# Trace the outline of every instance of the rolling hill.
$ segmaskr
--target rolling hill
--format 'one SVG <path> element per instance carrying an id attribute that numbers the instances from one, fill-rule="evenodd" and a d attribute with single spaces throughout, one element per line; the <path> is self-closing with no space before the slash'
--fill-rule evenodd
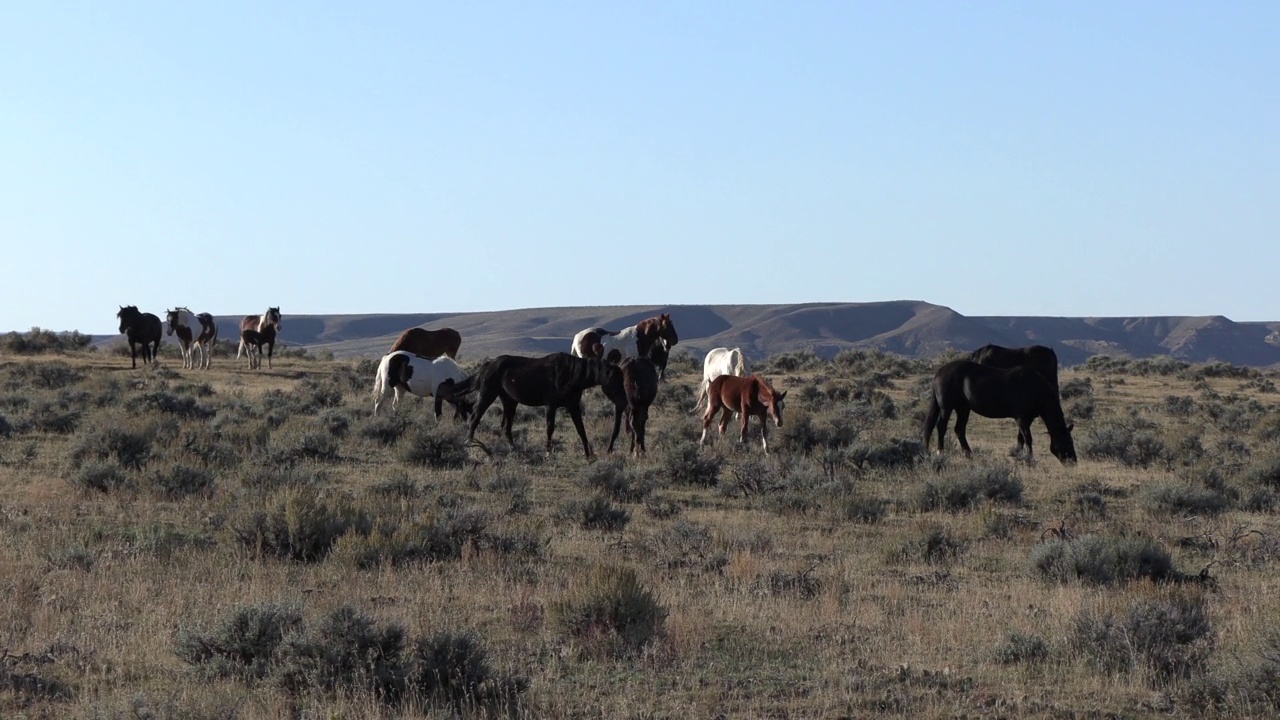
<path id="1" fill-rule="evenodd" d="M 844 349 L 875 349 L 915 357 L 930 357 L 950 349 L 972 349 L 988 342 L 1012 346 L 1036 343 L 1052 346 L 1065 364 L 1077 364 L 1098 353 L 1139 358 L 1165 355 L 1192 362 L 1221 361 L 1258 367 L 1280 366 L 1280 322 L 1234 322 L 1222 316 L 1069 318 L 1065 317 L 966 317 L 946 307 L 916 300 L 866 303 L 818 303 L 787 305 L 668 305 L 541 308 L 471 313 L 331 315 L 285 315 L 281 342 L 288 346 L 304 346 L 313 352 L 330 351 L 339 358 L 381 356 L 403 329 L 416 326 L 456 328 L 463 336 L 462 357 L 476 358 L 504 353 L 533 354 L 567 350 L 574 333 L 591 325 L 619 329 L 661 312 L 671 312 L 681 338 L 676 350 L 699 356 L 716 346 L 738 346 L 754 359 L 805 348 L 827 358 Z M 239 316 L 219 317 L 221 338 L 236 338 Z M 99 344 L 120 343 L 120 336 L 101 336 Z"/>

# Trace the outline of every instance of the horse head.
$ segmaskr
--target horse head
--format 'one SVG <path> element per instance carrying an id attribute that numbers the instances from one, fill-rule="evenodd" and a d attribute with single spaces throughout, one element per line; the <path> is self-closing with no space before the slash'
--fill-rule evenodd
<path id="1" fill-rule="evenodd" d="M 1062 431 L 1050 434 L 1050 452 L 1065 465 L 1075 464 L 1078 460 L 1071 432 L 1074 426 L 1073 424 L 1067 424 Z"/>
<path id="2" fill-rule="evenodd" d="M 174 334 L 175 328 L 179 323 L 180 319 L 180 309 L 174 309 L 172 310 L 166 310 L 166 323 L 167 327 L 166 334 L 171 336 Z"/>
<path id="3" fill-rule="evenodd" d="M 121 306 L 116 316 L 120 321 L 119 328 L 119 332 L 124 333 L 131 327 L 138 318 L 139 312 L 136 306 Z"/>
<path id="4" fill-rule="evenodd" d="M 673 322 L 669 313 L 664 313 L 659 315 L 656 328 L 658 337 L 662 342 L 668 351 L 678 343 L 678 336 Z"/>
<path id="5" fill-rule="evenodd" d="M 759 384 L 760 391 L 758 396 L 760 401 L 767 409 L 769 417 L 772 417 L 777 427 L 782 426 L 785 397 L 788 391 L 776 391 L 765 379 L 761 378 Z"/>
<path id="6" fill-rule="evenodd" d="M 263 314 L 260 319 L 260 326 L 268 324 L 274 325 L 277 331 L 282 331 L 282 319 L 280 309 L 277 305 L 277 307 L 270 307 Z"/>

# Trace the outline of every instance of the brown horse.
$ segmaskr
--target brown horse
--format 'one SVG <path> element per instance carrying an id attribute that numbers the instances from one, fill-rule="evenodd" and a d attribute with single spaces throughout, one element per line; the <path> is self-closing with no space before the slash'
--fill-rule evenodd
<path id="1" fill-rule="evenodd" d="M 709 428 L 717 412 L 723 409 L 718 431 L 723 434 L 733 413 L 740 413 L 741 419 L 740 442 L 746 443 L 749 418 L 753 416 L 760 418 L 762 430 L 762 442 L 765 453 L 768 454 L 767 435 L 767 418 L 772 417 L 776 425 L 781 428 L 786 391 L 775 391 L 766 380 L 755 375 L 743 377 L 723 374 L 713 380 L 708 389 L 708 407 L 704 417 L 704 426 L 700 445 L 705 443 Z"/>
<path id="2" fill-rule="evenodd" d="M 167 334 L 178 336 L 184 369 L 193 368 L 208 369 L 211 365 L 211 354 L 217 340 L 218 330 L 216 322 L 212 315 L 208 313 L 195 314 L 185 307 L 180 307 L 166 311 L 167 325 Z M 195 359 L 197 352 L 200 356 L 199 360 Z"/>
<path id="3" fill-rule="evenodd" d="M 135 369 L 140 344 L 144 363 L 154 363 L 162 338 L 162 325 L 159 317 L 151 313 L 140 312 L 136 306 L 120 306 L 117 316 L 120 320 L 119 331 L 125 334 L 130 347 L 132 366 Z"/>
<path id="4" fill-rule="evenodd" d="M 241 339 L 237 352 L 237 360 L 241 355 L 242 351 L 253 351 L 251 346 L 256 345 L 260 357 L 261 345 L 267 345 L 268 368 L 272 367 L 271 360 L 277 333 L 282 329 L 282 321 L 279 307 L 270 307 L 260 316 L 245 316 L 240 323 Z M 250 368 L 260 367 L 260 360 L 255 364 L 252 355 L 250 355 Z M 246 331 L 257 333 L 246 338 Z"/>
<path id="5" fill-rule="evenodd" d="M 658 363 L 659 379 L 665 378 L 666 358 L 653 352 L 659 345 L 667 354 L 678 341 L 678 334 L 669 313 L 663 313 L 616 332 L 599 327 L 582 330 L 575 335 L 571 347 L 571 355 L 578 357 L 598 357 L 617 364 L 627 357 L 647 357 Z"/>
<path id="6" fill-rule="evenodd" d="M 462 339 L 459 332 L 451 328 L 444 328 L 437 330 L 431 330 L 415 327 L 406 330 L 399 336 L 387 354 L 399 351 L 405 351 L 429 359 L 434 359 L 443 355 L 456 360 Z"/>
<path id="7" fill-rule="evenodd" d="M 601 386 L 605 395 L 615 406 L 614 425 L 607 452 L 612 453 L 625 416 L 626 429 L 631 438 L 631 454 L 638 458 L 647 452 L 645 439 L 649 408 L 656 398 L 658 391 L 658 371 L 655 363 L 647 358 L 626 358 L 619 366 L 620 373 L 612 377 Z"/>

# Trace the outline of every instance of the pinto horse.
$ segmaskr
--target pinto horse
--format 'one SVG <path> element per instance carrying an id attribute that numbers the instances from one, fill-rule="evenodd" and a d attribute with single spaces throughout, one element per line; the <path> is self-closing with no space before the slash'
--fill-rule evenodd
<path id="1" fill-rule="evenodd" d="M 649 357 L 656 361 L 660 358 L 651 353 L 653 348 L 660 343 L 667 354 L 678 342 L 678 335 L 669 313 L 663 313 L 616 332 L 601 328 L 588 328 L 577 333 L 572 342 L 570 354 L 577 357 L 597 357 L 617 362 L 629 357 Z M 665 377 L 665 357 L 661 357 L 661 361 L 658 367 L 660 380 Z"/>
<path id="2" fill-rule="evenodd" d="M 994 368 L 968 360 L 957 360 L 945 364 L 936 371 L 933 381 L 931 402 L 924 425 L 924 441 L 927 450 L 932 432 L 936 427 L 938 438 L 938 453 L 943 451 L 946 430 L 952 411 L 956 412 L 955 434 L 966 457 L 972 456 L 965 432 L 971 411 L 988 418 L 1014 418 L 1018 423 L 1020 437 L 1025 438 L 1029 462 L 1033 461 L 1031 423 L 1038 417 L 1044 422 L 1050 437 L 1050 452 L 1064 464 L 1076 462 L 1076 454 L 1071 432 L 1073 426 L 1066 423 L 1058 394 L 1049 381 L 1037 372 L 1026 367 L 1018 367 L 1007 369 Z"/>
<path id="3" fill-rule="evenodd" d="M 272 367 L 271 359 L 277 334 L 282 328 L 282 319 L 279 307 L 270 307 L 260 316 L 245 316 L 240 323 L 241 337 L 236 357 L 240 359 L 242 351 L 252 351 L 251 345 L 257 348 L 259 359 L 256 365 L 251 353 L 249 358 L 250 368 L 260 367 L 261 346 L 266 344 L 267 350 L 268 367 Z M 246 337 L 246 331 L 252 333 Z"/>
<path id="4" fill-rule="evenodd" d="M 518 405 L 545 407 L 547 428 L 546 452 L 551 454 L 557 409 L 565 408 L 573 421 L 588 461 L 594 458 L 584 427 L 581 403 L 582 394 L 590 388 L 611 382 L 620 369 L 597 358 L 578 358 L 565 353 L 553 353 L 543 357 L 530 357 L 502 355 L 487 362 L 461 383 L 444 383 L 437 389 L 436 400 L 437 415 L 442 400 L 456 400 L 461 393 L 478 393 L 469 425 L 468 440 L 472 441 L 479 424 L 488 408 L 497 400 L 501 400 L 503 409 L 502 430 L 508 442 L 514 446 L 512 427 Z"/>
<path id="5" fill-rule="evenodd" d="M 696 414 L 704 400 L 708 398 L 708 388 L 714 379 L 722 375 L 732 375 L 742 377 L 748 375 L 744 356 L 740 349 L 736 347 L 731 349 L 720 347 L 707 352 L 704 362 L 704 374 L 698 398 L 694 410 Z"/>
<path id="6" fill-rule="evenodd" d="M 772 416 L 776 426 L 781 427 L 786 391 L 777 391 L 764 379 L 754 375 L 743 377 L 732 375 L 721 375 L 712 380 L 708 392 L 708 406 L 703 419 L 704 427 L 699 444 L 705 444 L 709 428 L 717 412 L 723 409 L 723 414 L 719 423 L 719 434 L 724 434 L 731 416 L 736 412 L 741 415 L 740 442 L 745 443 L 748 429 L 749 418 L 753 416 L 761 420 L 763 450 L 768 455 L 767 434 L 767 419 Z"/>
<path id="7" fill-rule="evenodd" d="M 179 307 L 173 310 L 166 310 L 167 334 L 171 336 L 177 335 L 183 360 L 183 369 L 197 368 L 206 369 L 211 368 L 211 357 L 218 333 L 217 325 L 212 315 L 208 313 L 193 314 L 187 307 Z M 198 364 L 194 356 L 198 351 L 200 358 Z"/>
<path id="8" fill-rule="evenodd" d="M 649 408 L 657 397 L 659 377 L 656 363 L 648 358 L 638 357 L 624 359 L 619 365 L 620 372 L 602 386 L 603 393 L 615 406 L 614 426 L 607 452 L 612 453 L 624 416 L 626 421 L 626 430 L 631 439 L 630 453 L 637 458 L 647 452 L 645 438 Z"/>
<path id="9" fill-rule="evenodd" d="M 396 351 L 382 357 L 375 375 L 373 416 L 378 416 L 382 405 L 390 396 L 392 412 L 396 412 L 404 394 L 408 393 L 424 398 L 435 396 L 442 383 L 449 383 L 448 388 L 465 379 L 465 375 L 454 359 L 447 357 L 427 358 L 403 351 Z M 464 419 L 469 419 L 469 406 L 455 402 L 458 415 Z M 437 404 L 436 419 L 440 418 L 441 412 Z"/>
<path id="10" fill-rule="evenodd" d="M 163 335 L 162 325 L 159 317 L 151 313 L 141 313 L 136 306 L 121 306 L 116 316 L 119 320 L 119 331 L 125 334 L 130 347 L 132 367 L 137 368 L 138 345 L 140 344 L 144 365 L 149 362 L 154 363 Z"/>
<path id="11" fill-rule="evenodd" d="M 992 367 L 1006 369 L 1017 367 L 1027 367 L 1037 372 L 1050 381 L 1056 394 L 1059 388 L 1058 373 L 1058 359 L 1054 349 L 1041 345 L 1034 345 L 1016 348 L 1009 348 L 992 344 L 988 344 L 972 352 L 969 359 L 975 362 Z M 1028 441 L 1019 429 L 1017 440 L 1017 452 L 1021 453 L 1023 447 Z"/>
<path id="12" fill-rule="evenodd" d="M 428 330 L 421 328 L 415 327 L 406 330 L 398 337 L 389 352 L 405 351 L 429 359 L 445 356 L 456 360 L 462 339 L 459 332 L 451 328 L 444 328 L 437 330 Z"/>

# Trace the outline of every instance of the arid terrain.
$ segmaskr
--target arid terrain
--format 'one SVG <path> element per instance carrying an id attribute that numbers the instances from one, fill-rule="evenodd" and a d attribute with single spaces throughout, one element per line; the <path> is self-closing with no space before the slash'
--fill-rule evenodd
<path id="1" fill-rule="evenodd" d="M 700 368 L 674 360 L 650 419 L 648 457 L 605 456 L 612 411 L 597 390 L 586 395 L 589 436 L 603 459 L 588 465 L 567 417 L 561 417 L 551 458 L 541 453 L 542 412 L 522 408 L 513 449 L 498 437 L 496 409 L 483 420 L 476 447 L 448 414 L 437 423 L 425 402 L 410 397 L 395 416 L 371 417 L 373 361 L 277 356 L 273 368 L 249 372 L 220 351 L 212 371 L 185 371 L 168 343 L 158 366 L 130 370 L 128 358 L 109 352 L 0 356 L 0 711 L 4 718 L 438 718 L 493 715 L 538 718 L 940 718 L 1275 717 L 1280 708 L 1280 406 L 1275 373 L 1222 364 L 1092 358 L 1062 372 L 1062 394 L 1081 460 L 1069 467 L 1052 458 L 1039 421 L 1034 465 L 1012 456 L 1014 423 L 975 417 L 970 424 L 973 460 L 961 457 L 951 436 L 941 459 L 920 453 L 923 400 L 937 358 L 922 360 L 868 350 L 845 350 L 826 360 L 807 352 L 748 353 L 749 366 L 789 393 L 785 420 L 764 456 L 754 420 L 746 447 L 728 436 L 700 450 L 694 400 Z M 320 321 L 300 345 L 353 343 L 420 322 L 466 325 L 454 318 L 392 318 L 339 338 L 335 321 Z M 672 309 L 685 341 L 749 344 L 743 319 L 717 331 Z M 554 342 L 599 317 L 557 319 Z M 464 365 L 494 351 L 476 339 L 463 344 Z M 526 310 L 528 339 L 550 326 Z M 285 311 L 287 334 L 306 325 Z"/>

